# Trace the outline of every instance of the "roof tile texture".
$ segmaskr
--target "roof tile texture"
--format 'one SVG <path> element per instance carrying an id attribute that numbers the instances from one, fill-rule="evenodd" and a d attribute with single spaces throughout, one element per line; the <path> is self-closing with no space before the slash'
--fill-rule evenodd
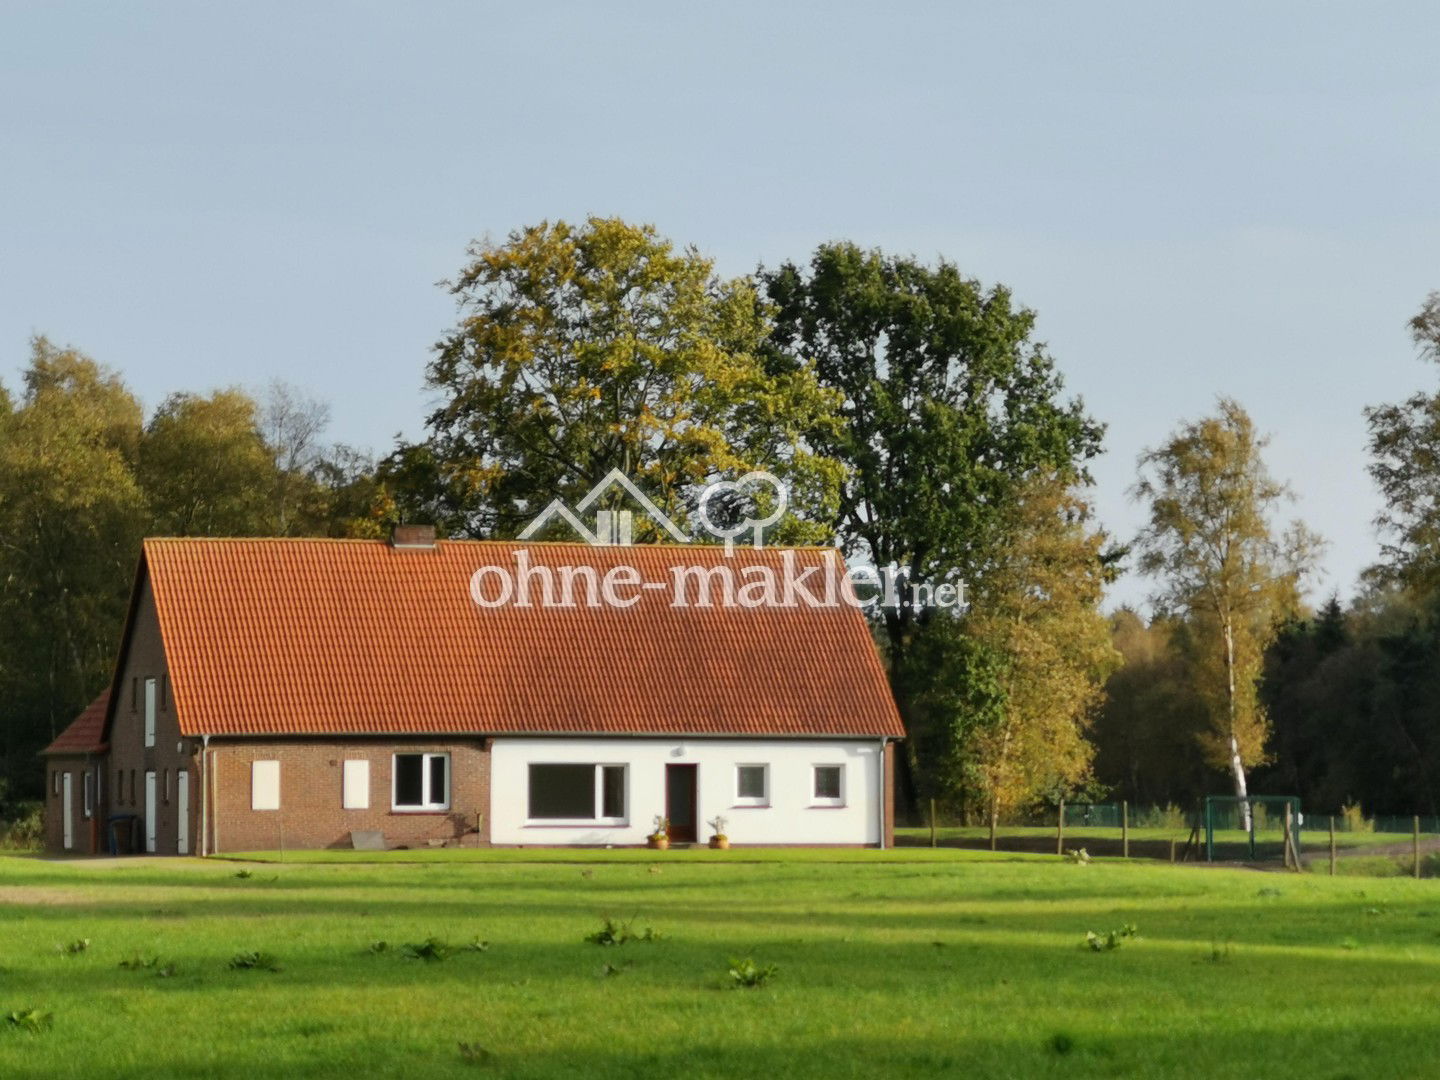
<path id="1" fill-rule="evenodd" d="M 673 607 L 673 567 L 725 565 L 721 548 L 674 546 L 592 547 L 576 544 L 441 541 L 435 548 L 398 550 L 383 541 L 152 539 L 144 547 L 182 733 L 232 735 L 431 733 L 593 733 L 800 736 L 818 735 L 904 736 L 893 698 L 862 613 L 844 603 L 829 607 L 693 607 L 698 591 L 690 585 L 691 607 Z M 593 567 L 597 575 L 624 564 L 665 588 L 622 590 L 640 599 L 631 607 L 481 607 L 470 598 L 471 576 L 484 565 L 513 571 L 522 548 L 535 567 Z M 823 573 L 840 573 L 835 555 L 822 549 L 746 550 L 729 560 L 738 584 L 745 566 L 816 568 L 808 587 L 818 594 Z M 499 575 L 485 577 L 486 596 L 498 595 Z"/>
<path id="2" fill-rule="evenodd" d="M 110 693 L 107 689 L 72 721 L 41 754 L 49 755 L 98 753 L 108 748 L 104 738 L 104 728 Z"/>

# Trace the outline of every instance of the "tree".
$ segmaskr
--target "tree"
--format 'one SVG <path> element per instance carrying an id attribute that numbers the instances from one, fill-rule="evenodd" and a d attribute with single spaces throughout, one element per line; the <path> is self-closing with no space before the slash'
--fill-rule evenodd
<path id="1" fill-rule="evenodd" d="M 1205 767 L 1194 756 L 1195 736 L 1205 725 L 1204 710 L 1187 677 L 1184 661 L 1175 646 L 1177 620 L 1162 617 L 1147 621 L 1132 609 L 1122 608 L 1110 618 L 1112 642 L 1123 661 L 1106 682 L 1104 700 L 1090 734 L 1096 749 L 1095 779 L 1117 796 L 1135 803 L 1188 804 L 1204 790 Z"/>
<path id="2" fill-rule="evenodd" d="M 1401 403 L 1377 406 L 1364 410 L 1370 434 L 1371 472 L 1386 504 L 1376 523 L 1387 539 L 1382 545 L 1382 561 L 1368 571 L 1369 579 L 1377 584 L 1396 584 L 1430 594 L 1440 590 L 1440 395 L 1420 392 Z M 1432 292 L 1409 324 L 1412 337 L 1424 359 L 1440 362 L 1440 292 Z"/>
<path id="3" fill-rule="evenodd" d="M 967 638 L 1001 660 L 998 672 L 999 706 L 991 723 L 974 726 L 967 750 L 981 781 L 980 792 L 992 818 L 1042 796 L 1063 796 L 1083 785 L 1090 777 L 1093 749 L 1086 733 L 1103 696 L 1105 680 L 1121 659 L 1112 646 L 1107 621 L 1098 608 L 1108 574 L 1103 552 L 1107 537 L 1090 525 L 1090 505 L 1061 477 L 1053 475 L 1033 482 L 1020 497 L 1006 544 L 972 588 L 971 608 L 963 622 Z"/>
<path id="4" fill-rule="evenodd" d="M 769 370 L 759 355 L 769 329 L 768 313 L 749 280 L 718 280 L 711 262 L 692 249 L 677 251 L 652 228 L 592 216 L 583 226 L 543 223 L 511 233 L 504 244 L 472 244 L 469 263 L 449 288 L 458 301 L 461 319 L 438 343 L 427 382 L 444 400 L 428 419 L 429 438 L 421 445 L 399 447 L 381 470 L 402 511 L 417 507 L 460 536 L 514 536 L 554 497 L 571 503 L 617 467 L 684 527 L 701 484 L 763 468 L 790 482 L 793 508 L 787 539 L 824 541 L 829 535 L 840 466 L 812 452 L 802 436 L 826 428 L 834 403 L 803 363 Z M 656 539 L 640 520 L 636 540 Z"/>
<path id="5" fill-rule="evenodd" d="M 1015 305 L 1007 288 L 985 288 L 943 260 L 936 267 L 839 242 L 819 247 L 805 268 L 788 262 L 760 274 L 767 298 L 777 307 L 772 367 L 812 361 L 821 386 L 839 394 L 841 423 L 807 433 L 816 451 L 847 466 L 838 504 L 839 536 L 847 551 L 882 567 L 897 567 L 903 602 L 882 615 L 881 632 L 894 690 L 912 738 L 906 743 L 921 785 L 934 793 L 950 783 L 941 773 L 961 768 L 943 748 L 958 718 L 950 711 L 994 699 L 987 687 L 999 661 L 943 624 L 932 628 L 933 612 L 907 602 L 909 583 L 979 582 L 1001 555 L 1021 495 L 1035 480 L 1056 475 L 1066 482 L 1084 482 L 1084 463 L 1099 450 L 1102 428 L 1086 415 L 1080 400 L 1063 400 L 1063 384 L 1046 350 L 1032 339 L 1036 315 Z M 953 686 L 953 680 L 974 678 L 974 686 Z"/>
<path id="6" fill-rule="evenodd" d="M 0 694 L 4 698 L 3 761 L 15 791 L 35 791 L 34 756 L 107 681 L 145 518 L 144 500 L 132 474 L 141 428 L 141 407 L 116 374 L 73 349 L 62 349 L 39 337 L 33 341 L 21 401 L 0 419 L 0 672 Z"/>
<path id="7" fill-rule="evenodd" d="M 331 413 L 329 405 L 276 378 L 269 383 L 260 406 L 258 421 L 261 438 L 271 453 L 274 477 L 271 515 L 274 535 L 289 536 L 304 528 L 306 510 L 313 517 L 316 511 L 315 498 L 321 490 L 314 474 L 326 457 L 326 449 L 320 440 L 329 424 Z M 347 451 L 346 466 L 354 466 L 354 455 Z"/>
<path id="8" fill-rule="evenodd" d="M 136 473 L 150 503 L 153 530 L 163 536 L 236 536 L 265 535 L 271 531 L 269 496 L 277 487 L 277 468 L 260 432 L 257 402 L 239 389 L 217 391 L 207 397 L 186 393 L 174 393 L 163 402 L 146 426 Z"/>
<path id="9" fill-rule="evenodd" d="M 1164 445 L 1141 454 L 1134 496 L 1149 503 L 1149 524 L 1136 541 L 1140 571 L 1159 580 L 1152 601 L 1161 613 L 1182 616 L 1181 643 L 1195 687 L 1206 704 L 1208 722 L 1200 740 L 1207 762 L 1230 773 L 1236 796 L 1247 795 L 1246 769 L 1265 761 L 1268 725 L 1256 688 L 1263 656 L 1280 620 L 1298 609 L 1302 580 L 1312 570 L 1321 541 L 1297 521 L 1277 537 L 1269 520 L 1277 504 L 1290 495 L 1286 487 L 1272 478 L 1261 457 L 1267 440 L 1257 434 L 1249 415 L 1232 399 L 1220 398 L 1217 415 L 1183 425 Z"/>

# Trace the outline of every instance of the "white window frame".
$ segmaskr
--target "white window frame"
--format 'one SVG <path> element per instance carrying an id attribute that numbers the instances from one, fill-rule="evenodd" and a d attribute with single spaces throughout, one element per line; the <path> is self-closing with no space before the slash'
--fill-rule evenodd
<path id="1" fill-rule="evenodd" d="M 95 770 L 92 768 L 85 771 L 82 776 L 83 804 L 83 817 L 87 819 L 93 818 L 95 802 Z"/>
<path id="2" fill-rule="evenodd" d="M 812 764 L 810 793 L 811 797 L 811 805 L 815 807 L 842 807 L 846 806 L 847 782 L 847 769 L 843 763 L 829 762 L 820 762 Z M 838 769 L 840 782 L 839 787 L 839 796 L 834 798 L 818 795 L 818 776 L 821 769 Z"/>
<path id="3" fill-rule="evenodd" d="M 342 808 L 346 810 L 368 810 L 370 806 L 370 759 L 347 759 L 342 762 Z"/>
<path id="4" fill-rule="evenodd" d="M 392 813 L 431 813 L 449 810 L 454 779 L 450 752 L 426 752 L 414 751 L 412 752 L 397 752 L 392 755 Z M 397 759 L 402 756 L 418 756 L 422 758 L 422 802 L 418 805 L 400 805 L 397 800 L 398 776 Z M 431 761 L 437 758 L 445 760 L 446 782 L 446 798 L 444 802 L 436 802 L 431 799 Z"/>
<path id="5" fill-rule="evenodd" d="M 736 763 L 735 772 L 734 807 L 766 807 L 770 806 L 771 787 L 770 768 L 768 764 L 760 763 Z M 763 793 L 760 797 L 742 795 L 740 789 L 740 775 L 742 769 L 761 769 L 763 778 Z"/>
<path id="6" fill-rule="evenodd" d="M 526 788 L 525 793 L 526 825 L 538 827 L 569 826 L 602 827 L 626 827 L 629 823 L 629 811 L 631 807 L 630 776 L 630 763 L 613 761 L 605 762 L 575 761 L 531 761 L 526 763 Z M 530 818 L 530 766 L 587 766 L 594 766 L 594 791 L 593 816 L 586 818 Z M 622 770 L 623 782 L 622 786 L 625 814 L 618 817 L 603 817 L 604 791 L 603 769 L 618 768 Z"/>
<path id="7" fill-rule="evenodd" d="M 156 746 L 157 687 L 155 678 L 146 678 L 144 682 L 144 747 L 149 748 Z"/>
<path id="8" fill-rule="evenodd" d="M 252 781 L 251 810 L 256 811 L 278 811 L 281 807 L 281 762 L 275 759 L 252 760 Z M 273 777 L 273 792 L 270 790 Z"/>

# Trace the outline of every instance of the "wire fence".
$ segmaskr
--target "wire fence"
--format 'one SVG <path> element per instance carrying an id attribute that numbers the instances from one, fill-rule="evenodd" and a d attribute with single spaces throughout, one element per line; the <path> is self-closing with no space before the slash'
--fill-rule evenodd
<path id="1" fill-rule="evenodd" d="M 947 818 L 932 805 L 896 835 L 899 844 L 967 847 L 1003 851 L 1045 852 L 1074 857 L 1083 849 L 1087 854 L 1209 862 L 1274 862 L 1296 867 L 1328 856 L 1332 873 L 1338 856 L 1374 854 L 1400 859 L 1408 855 L 1413 869 L 1423 863 L 1422 848 L 1440 866 L 1440 815 L 1380 815 L 1366 818 L 1357 807 L 1346 807 L 1333 814 L 1304 813 L 1300 800 L 1293 796 L 1253 796 L 1247 799 L 1212 795 L 1189 808 L 1173 804 L 1136 806 L 1123 802 L 1067 802 L 1007 815 L 993 823 Z"/>

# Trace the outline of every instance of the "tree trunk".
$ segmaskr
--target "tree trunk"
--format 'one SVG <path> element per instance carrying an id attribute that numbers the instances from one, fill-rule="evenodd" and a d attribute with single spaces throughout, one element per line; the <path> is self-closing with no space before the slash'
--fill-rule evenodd
<path id="1" fill-rule="evenodd" d="M 1251 828 L 1251 809 L 1249 803 L 1245 770 L 1236 733 L 1236 695 L 1233 627 L 1228 614 L 1222 617 L 1226 654 L 1228 733 L 1231 772 L 1236 796 L 1241 799 L 1242 828 L 1248 834 Z"/>

